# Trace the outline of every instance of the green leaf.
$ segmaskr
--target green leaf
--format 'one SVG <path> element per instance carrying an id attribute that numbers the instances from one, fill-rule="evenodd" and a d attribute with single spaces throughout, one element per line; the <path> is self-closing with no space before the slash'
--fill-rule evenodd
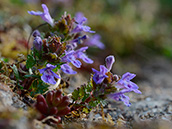
<path id="1" fill-rule="evenodd" d="M 86 88 L 87 88 L 87 92 L 91 92 L 93 87 L 92 83 L 90 82 L 89 82 Z"/>
<path id="2" fill-rule="evenodd" d="M 0 64 L 0 70 L 3 66 L 3 63 L 1 61 Z"/>
<path id="3" fill-rule="evenodd" d="M 35 58 L 31 55 L 28 55 L 27 58 L 26 64 L 26 68 L 28 68 L 28 69 L 33 67 L 36 63 L 36 62 Z"/>
<path id="4" fill-rule="evenodd" d="M 84 94 L 83 99 L 82 97 L 82 102 L 86 102 L 84 101 L 91 95 L 89 94 Z"/>
<path id="5" fill-rule="evenodd" d="M 99 100 L 93 100 L 95 101 L 90 101 L 89 104 L 91 107 L 90 108 L 96 107 L 100 102 Z"/>
<path id="6" fill-rule="evenodd" d="M 79 90 L 75 89 L 72 93 L 72 99 L 75 101 L 79 99 Z"/>
<path id="7" fill-rule="evenodd" d="M 3 57 L 0 59 L 6 63 L 10 61 L 9 60 L 8 58 L 3 58 Z"/>
<path id="8" fill-rule="evenodd" d="M 24 78 L 34 77 L 35 78 L 39 78 L 40 76 L 32 74 L 33 75 L 24 75 Z"/>
<path id="9" fill-rule="evenodd" d="M 79 90 L 79 96 L 82 97 L 84 96 L 85 91 L 83 90 L 85 90 L 83 86 L 81 86 L 81 88 Z"/>
<path id="10" fill-rule="evenodd" d="M 72 94 L 72 98 L 74 101 L 78 100 L 82 100 L 80 101 L 85 102 L 85 101 L 90 95 L 91 90 L 92 92 L 92 87 L 89 83 L 88 85 L 83 85 L 79 88 L 74 90 L 74 92 Z"/>
<path id="11" fill-rule="evenodd" d="M 17 68 L 15 64 L 12 65 L 14 66 L 10 66 L 13 70 L 15 76 L 17 80 L 20 79 L 20 76 Z"/>
<path id="12" fill-rule="evenodd" d="M 35 49 L 33 51 L 36 58 L 37 56 L 39 60 L 40 59 L 42 54 L 42 52 Z"/>
<path id="13" fill-rule="evenodd" d="M 30 94 L 33 98 L 36 94 L 41 94 L 45 93 L 48 89 L 49 85 L 48 85 L 43 82 L 41 81 L 43 80 L 38 79 L 40 80 L 34 80 L 30 88 L 31 92 Z"/>
<path id="14" fill-rule="evenodd" d="M 83 108 L 82 112 L 89 113 L 91 111 L 87 108 Z"/>

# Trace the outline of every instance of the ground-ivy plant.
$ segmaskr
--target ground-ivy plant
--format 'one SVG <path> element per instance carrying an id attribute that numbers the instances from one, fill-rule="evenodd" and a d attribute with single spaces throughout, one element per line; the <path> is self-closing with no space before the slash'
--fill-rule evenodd
<path id="1" fill-rule="evenodd" d="M 95 62 L 87 56 L 86 51 L 88 48 L 93 46 L 101 49 L 105 49 L 105 45 L 100 41 L 100 37 L 97 33 L 91 37 L 87 35 L 88 33 L 92 34 L 96 32 L 86 25 L 87 19 L 82 13 L 78 12 L 73 19 L 70 14 L 64 13 L 58 21 L 52 18 L 46 5 L 42 3 L 43 12 L 37 11 L 28 11 L 29 14 L 39 16 L 46 22 L 49 28 L 46 32 L 39 32 L 38 30 L 34 30 L 32 34 L 33 38 L 33 45 L 27 56 L 28 57 L 19 57 L 16 63 L 10 64 L 6 63 L 5 61 L 1 60 L 0 65 L 0 73 L 10 77 L 10 79 L 15 81 L 16 86 L 13 90 L 21 96 L 31 96 L 35 100 L 34 104 L 30 104 L 42 115 L 38 119 L 45 123 L 50 124 L 59 124 L 64 116 L 68 114 L 69 115 L 74 112 L 83 112 L 87 114 L 94 108 L 99 104 L 104 105 L 108 102 L 105 101 L 109 98 L 113 99 L 117 101 L 122 101 L 126 106 L 130 106 L 129 97 L 124 94 L 133 91 L 136 93 L 141 94 L 141 93 L 138 89 L 138 87 L 135 83 L 131 81 L 136 75 L 128 72 L 122 75 L 122 77 L 112 73 L 111 71 L 113 63 L 116 61 L 113 55 L 107 56 L 105 60 L 105 65 L 101 65 L 99 70 L 92 68 L 92 73 L 90 73 L 90 79 L 87 84 L 82 85 L 76 89 L 69 95 L 65 93 L 61 90 L 59 86 L 62 80 L 61 73 L 68 74 L 77 74 L 77 71 L 73 69 L 81 68 L 82 63 L 91 64 Z"/>

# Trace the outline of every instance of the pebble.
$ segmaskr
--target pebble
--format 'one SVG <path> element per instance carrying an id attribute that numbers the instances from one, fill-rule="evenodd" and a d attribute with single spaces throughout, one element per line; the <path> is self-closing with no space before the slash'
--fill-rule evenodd
<path id="1" fill-rule="evenodd" d="M 151 99 L 152 98 L 148 97 L 144 100 L 149 101 L 151 101 Z"/>
<path id="2" fill-rule="evenodd" d="M 96 118 L 94 119 L 97 119 L 101 117 L 100 114 L 96 114 L 94 117 Z"/>
<path id="3" fill-rule="evenodd" d="M 152 112 L 147 114 L 151 117 L 155 116 L 154 115 L 154 113 L 153 114 Z"/>
<path id="4" fill-rule="evenodd" d="M 167 112 L 172 114 L 172 105 L 169 105 L 168 108 Z"/>

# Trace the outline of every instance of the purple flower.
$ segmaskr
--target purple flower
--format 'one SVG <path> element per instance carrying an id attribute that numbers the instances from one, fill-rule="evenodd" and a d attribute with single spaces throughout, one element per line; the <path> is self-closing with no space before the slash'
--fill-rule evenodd
<path id="1" fill-rule="evenodd" d="M 91 31 L 90 29 L 92 29 L 88 26 L 84 25 L 87 21 L 87 18 L 83 16 L 84 15 L 80 12 L 78 12 L 77 14 L 76 12 L 75 20 L 77 23 L 76 27 L 73 29 L 71 33 L 76 33 L 84 31 L 84 32 L 95 33 L 95 31 Z"/>
<path id="2" fill-rule="evenodd" d="M 33 37 L 39 36 L 40 38 L 41 36 L 41 35 L 39 31 L 37 30 L 36 30 L 32 33 Z"/>
<path id="3" fill-rule="evenodd" d="M 92 64 L 93 62 L 93 60 L 92 60 L 85 55 L 87 54 L 83 53 L 89 48 L 87 47 L 83 47 L 75 51 L 74 56 L 77 58 L 82 59 L 85 63 Z"/>
<path id="4" fill-rule="evenodd" d="M 56 85 L 56 82 L 54 78 L 59 78 L 60 80 L 60 78 L 57 74 L 52 71 L 52 69 L 56 68 L 56 66 L 49 64 L 48 65 L 47 63 L 46 68 L 40 69 L 38 69 L 41 74 L 44 74 L 41 76 L 41 80 L 45 82 L 45 83 L 49 83 L 54 85 L 55 83 Z"/>
<path id="5" fill-rule="evenodd" d="M 101 38 L 99 34 L 96 34 L 94 35 L 85 42 L 86 45 L 91 46 L 96 46 L 101 49 L 104 49 L 105 47 L 105 46 L 101 41 L 100 43 L 100 38 Z"/>
<path id="6" fill-rule="evenodd" d="M 61 60 L 62 62 L 71 63 L 76 67 L 79 68 L 81 67 L 81 62 L 78 60 L 77 60 L 75 56 L 74 57 L 75 51 L 73 50 L 70 51 L 65 53 L 67 54 L 61 58 Z"/>
<path id="7" fill-rule="evenodd" d="M 137 89 L 139 88 L 136 84 L 131 81 L 130 80 L 134 78 L 136 75 L 134 74 L 132 74 L 128 72 L 126 73 L 123 75 L 122 74 L 122 78 L 116 83 L 116 88 L 121 89 L 125 89 L 130 91 L 134 91 L 136 93 L 141 94 L 141 91 Z"/>
<path id="8" fill-rule="evenodd" d="M 33 44 L 33 48 L 37 50 L 37 51 L 41 51 L 43 42 L 42 41 L 41 37 L 37 36 L 34 38 Z"/>
<path id="9" fill-rule="evenodd" d="M 128 92 L 120 91 L 120 92 L 112 94 L 111 93 L 108 97 L 114 100 L 119 101 L 123 101 L 125 105 L 129 107 L 131 104 L 129 101 L 131 99 L 127 96 L 123 94 Z"/>
<path id="10" fill-rule="evenodd" d="M 106 62 L 106 68 L 104 65 L 100 65 L 100 72 L 96 70 L 93 68 L 92 69 L 93 73 L 94 71 L 93 79 L 96 84 L 98 84 L 102 83 L 105 78 L 109 76 L 106 75 L 106 73 L 110 71 L 115 60 L 114 56 L 108 56 L 108 58 L 107 56 L 105 60 Z"/>
<path id="11" fill-rule="evenodd" d="M 62 62 L 71 63 L 76 67 L 79 68 L 81 67 L 81 63 L 78 59 L 77 61 L 78 58 L 83 60 L 85 62 L 90 64 L 93 63 L 93 60 L 92 60 L 86 56 L 84 52 L 87 51 L 85 50 L 89 48 L 87 47 L 83 47 L 77 50 L 76 51 L 72 50 L 68 52 L 66 52 L 66 55 L 61 58 L 61 60 Z"/>
<path id="12" fill-rule="evenodd" d="M 126 106 L 130 106 L 129 99 L 129 97 L 123 94 L 126 93 L 133 91 L 136 93 L 141 94 L 141 91 L 137 89 L 140 88 L 134 83 L 130 81 L 132 79 L 137 75 L 133 74 L 132 74 L 128 72 L 126 73 L 125 73 L 119 81 L 115 83 L 117 89 L 120 90 L 119 92 L 115 93 L 109 95 L 109 97 L 117 101 L 123 101 Z"/>
<path id="13" fill-rule="evenodd" d="M 114 56 L 110 55 L 111 56 L 106 57 L 105 62 L 106 62 L 106 66 L 109 71 L 112 69 L 112 66 L 115 61 L 115 60 Z"/>
<path id="14" fill-rule="evenodd" d="M 79 37 L 69 42 L 72 43 L 76 43 L 81 44 L 82 42 L 82 40 L 87 39 L 87 36 L 86 35 Z"/>
<path id="15" fill-rule="evenodd" d="M 68 64 L 63 64 L 62 66 L 61 64 L 61 69 L 64 73 L 69 74 L 76 74 L 77 72 L 72 69 Z"/>
<path id="16" fill-rule="evenodd" d="M 66 51 L 70 51 L 74 50 L 77 46 L 77 43 L 73 42 L 74 43 L 67 44 L 66 47 Z"/>
<path id="17" fill-rule="evenodd" d="M 79 24 L 83 24 L 87 22 L 87 18 L 85 17 L 84 17 L 83 13 L 79 12 L 77 13 L 76 13 L 75 17 L 75 21 Z"/>
<path id="18" fill-rule="evenodd" d="M 67 51 L 69 51 L 74 50 L 77 46 L 77 44 L 81 44 L 83 42 L 81 41 L 87 38 L 87 36 L 85 35 L 83 36 L 82 36 L 72 40 L 73 41 L 68 42 L 70 43 L 66 45 L 67 49 Z"/>
<path id="19" fill-rule="evenodd" d="M 87 47 L 83 47 L 75 51 L 74 50 L 66 51 L 65 56 L 64 55 L 61 59 L 61 61 L 67 64 L 63 64 L 61 67 L 61 69 L 64 73 L 71 74 L 76 74 L 76 71 L 71 70 L 73 69 L 68 65 L 68 63 L 72 63 L 75 67 L 80 68 L 82 64 L 81 63 L 78 59 L 82 59 L 84 62 L 92 64 L 90 63 L 93 63 L 93 60 L 92 60 L 86 56 L 84 52 L 89 48 Z"/>
<path id="20" fill-rule="evenodd" d="M 97 69 L 92 68 L 93 73 L 94 71 L 93 79 L 96 84 L 98 84 L 102 83 L 105 78 L 108 77 L 106 74 L 108 71 L 108 70 L 104 65 L 100 65 L 100 71 L 95 70 Z"/>
<path id="21" fill-rule="evenodd" d="M 84 32 L 95 33 L 95 31 L 91 31 L 90 29 L 92 29 L 88 26 L 79 24 L 72 30 L 72 33 L 76 33 L 84 31 Z"/>
<path id="22" fill-rule="evenodd" d="M 52 19 L 49 13 L 49 11 L 46 5 L 44 4 L 42 4 L 42 7 L 44 12 L 36 11 L 38 12 L 32 11 L 28 11 L 28 13 L 32 15 L 41 16 L 41 18 L 52 26 L 54 26 L 54 19 Z"/>

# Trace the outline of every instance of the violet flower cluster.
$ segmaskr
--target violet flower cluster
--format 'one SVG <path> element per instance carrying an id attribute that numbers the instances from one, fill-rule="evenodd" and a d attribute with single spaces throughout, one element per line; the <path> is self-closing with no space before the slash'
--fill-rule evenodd
<path id="1" fill-rule="evenodd" d="M 129 101 L 129 97 L 123 94 L 133 91 L 136 93 L 141 94 L 141 91 L 137 89 L 139 88 L 136 84 L 131 81 L 130 80 L 134 78 L 137 75 L 128 72 L 124 74 L 121 79 L 116 82 L 114 83 L 116 84 L 114 84 L 118 91 L 118 92 L 110 94 L 109 96 L 108 94 L 109 98 L 111 98 L 117 101 L 123 101 L 126 106 L 130 106 L 131 105 Z M 104 79 L 108 77 L 107 73 L 110 72 L 111 69 L 113 64 L 115 61 L 115 60 L 114 56 L 108 56 L 108 58 L 107 56 L 105 60 L 106 62 L 106 68 L 104 65 L 100 65 L 100 71 L 98 71 L 93 68 L 92 69 L 94 73 L 93 78 L 93 79 L 95 83 L 100 85 L 104 80 Z"/>
<path id="2" fill-rule="evenodd" d="M 71 19 L 70 15 L 62 17 L 64 21 L 66 21 L 59 24 L 53 20 L 49 13 L 49 11 L 46 5 L 42 3 L 43 12 L 37 11 L 38 12 L 32 11 L 28 11 L 29 14 L 39 16 L 45 21 L 50 24 L 53 29 L 59 27 L 60 29 L 59 25 L 63 24 L 64 29 L 66 25 L 68 29 L 69 30 L 64 32 L 68 32 L 68 36 L 74 38 L 69 39 L 65 38 L 63 39 L 68 39 L 62 41 L 60 36 L 57 41 L 48 46 L 50 46 L 59 47 L 50 55 L 53 55 L 55 59 L 58 59 L 57 64 L 51 64 L 51 61 L 45 61 L 46 68 L 38 69 L 40 73 L 41 75 L 42 73 L 41 80 L 44 82 L 50 84 L 56 84 L 56 80 L 61 78 L 60 77 L 57 73 L 59 69 L 60 70 L 67 74 L 74 74 L 78 73 L 71 67 L 81 68 L 82 62 L 81 64 L 81 60 L 86 63 L 88 64 L 92 64 L 93 60 L 88 57 L 85 52 L 90 46 L 95 46 L 101 49 L 105 49 L 105 45 L 100 41 L 100 35 L 96 34 L 91 37 L 87 36 L 84 32 L 91 33 L 95 33 L 95 31 L 92 31 L 90 27 L 86 25 L 87 19 L 81 12 L 76 13 L 75 19 Z M 114 86 L 117 90 L 115 93 L 108 94 L 108 97 L 113 99 L 117 101 L 123 101 L 125 105 L 130 106 L 129 97 L 124 94 L 133 91 L 136 93 L 141 94 L 141 90 L 138 90 L 138 86 L 133 82 L 131 81 L 136 75 L 128 72 L 124 74 L 120 80 L 113 80 L 113 78 L 111 82 L 107 82 Z M 92 72 L 93 70 L 94 74 L 92 78 L 94 82 L 98 87 L 105 83 L 105 80 L 109 78 L 109 72 L 112 76 L 114 75 L 110 72 L 115 61 L 115 57 L 111 55 L 105 58 L 105 65 L 100 65 L 100 69 L 99 71 L 93 68 L 92 67 Z M 46 43 L 44 43 L 49 41 L 46 39 L 41 39 L 40 33 L 37 30 L 34 34 L 33 49 L 35 49 L 39 52 L 42 52 L 45 56 L 49 55 L 48 51 L 46 54 L 45 52 L 49 50 L 44 48 Z M 83 44 L 83 46 L 78 48 L 79 44 Z M 57 52 L 61 51 L 60 54 Z M 61 31 L 62 32 L 65 30 Z"/>
<path id="3" fill-rule="evenodd" d="M 139 88 L 136 84 L 131 81 L 130 80 L 134 78 L 136 75 L 128 72 L 126 73 L 125 73 L 119 81 L 115 83 L 116 87 L 117 88 L 119 92 L 112 94 L 109 95 L 109 97 L 117 101 L 123 101 L 126 106 L 130 106 L 131 104 L 129 101 L 129 97 L 123 94 L 126 93 L 133 91 L 136 93 L 141 94 L 141 91 L 137 89 Z"/>
<path id="4" fill-rule="evenodd" d="M 60 66 L 62 71 L 67 74 L 76 74 L 77 72 L 73 70 L 71 66 L 69 65 L 71 64 L 77 68 L 80 68 L 82 64 L 80 60 L 84 61 L 85 63 L 92 64 L 93 62 L 94 61 L 87 57 L 87 56 L 84 52 L 89 48 L 87 47 L 92 45 L 89 45 L 75 50 L 77 47 L 82 41 L 88 37 L 85 35 L 82 36 L 77 38 L 70 41 L 69 42 L 66 46 L 67 49 L 65 51 L 64 56 L 60 57 L 61 61 L 63 64 Z M 87 22 L 87 18 L 84 17 L 82 13 L 78 12 L 80 13 L 77 13 L 75 18 L 74 29 L 69 33 L 71 34 L 85 32 L 93 33 L 96 31 L 91 31 L 89 26 L 83 25 Z M 52 68 L 53 69 L 56 67 L 50 64 L 48 64 L 47 63 L 46 68 L 40 69 L 39 70 L 40 73 L 44 75 L 41 76 L 42 81 L 46 82 L 44 83 L 55 84 L 55 82 L 54 78 L 60 78 L 56 73 L 52 72 Z M 44 4 L 42 4 L 43 12 L 37 11 L 38 12 L 32 11 L 28 11 L 29 14 L 39 16 L 53 27 L 55 26 L 54 18 L 53 20 L 51 16 L 50 17 L 49 11 L 46 5 Z M 42 49 L 43 42 L 40 35 L 39 31 L 35 31 L 33 34 L 34 38 L 35 36 L 33 43 L 33 48 L 31 49 L 34 49 L 38 51 L 41 51 Z"/>
<path id="5" fill-rule="evenodd" d="M 64 54 L 66 55 L 62 57 L 61 60 L 63 62 L 64 62 L 66 63 L 61 66 L 61 70 L 65 73 L 70 74 L 76 74 L 77 72 L 72 70 L 72 68 L 67 64 L 72 63 L 75 67 L 80 68 L 81 66 L 81 62 L 78 60 L 76 59 L 80 59 L 83 60 L 85 63 L 92 64 L 93 62 L 94 61 L 87 57 L 87 56 L 84 52 L 89 48 L 87 47 L 83 47 L 75 51 L 73 50 L 68 51 Z"/>

